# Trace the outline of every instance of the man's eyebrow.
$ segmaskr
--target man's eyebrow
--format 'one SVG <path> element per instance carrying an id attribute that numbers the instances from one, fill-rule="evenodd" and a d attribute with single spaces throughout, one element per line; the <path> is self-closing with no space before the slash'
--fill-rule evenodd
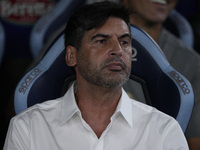
<path id="1" fill-rule="evenodd" d="M 132 39 L 130 34 L 128 33 L 126 33 L 122 35 L 118 38 L 120 39 L 128 37 L 130 39 Z"/>
<path id="2" fill-rule="evenodd" d="M 91 41 L 95 39 L 96 38 L 101 37 L 105 38 L 109 38 L 109 35 L 103 34 L 97 34 L 91 37 Z"/>
<path id="3" fill-rule="evenodd" d="M 91 41 L 95 39 L 96 38 L 100 37 L 105 38 L 109 38 L 110 36 L 106 34 L 97 34 L 91 37 Z M 117 39 L 121 39 L 127 37 L 130 39 L 131 39 L 131 35 L 128 33 L 126 33 L 122 35 Z"/>

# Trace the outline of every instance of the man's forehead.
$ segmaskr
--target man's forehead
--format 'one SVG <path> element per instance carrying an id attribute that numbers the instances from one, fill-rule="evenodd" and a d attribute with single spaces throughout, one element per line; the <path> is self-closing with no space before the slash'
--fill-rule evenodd
<path id="1" fill-rule="evenodd" d="M 111 28 L 112 29 L 117 28 L 125 30 L 128 30 L 129 27 L 128 26 L 124 20 L 120 18 L 114 17 L 109 17 L 105 22 L 105 23 L 95 29 L 99 30 L 97 29 L 101 30 L 99 29 Z"/>
<path id="2" fill-rule="evenodd" d="M 120 36 L 124 34 L 131 34 L 130 31 L 129 27 L 128 26 L 122 19 L 118 18 L 111 17 L 113 18 L 109 18 L 102 26 L 95 28 L 94 28 L 88 31 L 86 34 L 88 34 L 92 36 L 96 35 L 97 34 L 107 35 L 110 36 L 115 35 Z"/>

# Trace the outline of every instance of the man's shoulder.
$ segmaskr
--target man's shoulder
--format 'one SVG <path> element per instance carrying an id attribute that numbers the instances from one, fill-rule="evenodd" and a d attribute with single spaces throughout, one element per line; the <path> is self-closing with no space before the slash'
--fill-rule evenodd
<path id="1" fill-rule="evenodd" d="M 132 106 L 133 114 L 136 113 L 140 114 L 138 115 L 138 119 L 140 118 L 147 117 L 151 118 L 155 118 L 159 119 L 158 118 L 166 120 L 174 120 L 174 118 L 163 112 L 162 112 L 156 108 L 152 106 L 145 104 L 135 100 L 132 100 Z"/>
<path id="2" fill-rule="evenodd" d="M 172 48 L 182 48 L 180 49 L 176 49 L 178 50 L 185 51 L 189 51 L 189 53 L 193 51 L 196 51 L 191 47 L 190 47 L 185 43 L 173 34 L 165 29 L 163 29 L 161 33 L 160 37 L 158 41 L 158 45 L 162 48 L 161 49 L 166 47 L 174 49 Z M 197 54 L 196 52 L 195 54 Z"/>
<path id="3" fill-rule="evenodd" d="M 159 39 L 158 44 L 166 56 L 170 64 L 174 67 L 180 71 L 179 68 L 180 66 L 182 70 L 183 68 L 183 63 L 184 65 L 184 66 L 189 66 L 184 68 L 190 69 L 190 66 L 193 66 L 191 67 L 196 69 L 194 70 L 199 70 L 200 62 L 200 56 L 193 48 L 189 47 L 183 42 L 168 31 L 165 29 L 164 28 Z"/>
<path id="4" fill-rule="evenodd" d="M 132 115 L 136 119 L 135 122 L 138 118 L 138 120 L 142 120 L 140 119 L 146 117 L 152 118 L 153 116 L 154 118 L 158 117 L 166 119 L 172 119 L 172 117 L 160 111 L 156 108 L 152 106 L 145 103 L 144 101 L 146 100 L 143 100 L 143 102 L 139 101 L 134 98 L 130 97 L 128 93 L 124 91 L 125 94 L 123 94 L 124 99 L 126 99 L 127 103 L 127 104 L 131 105 Z M 132 86 L 133 89 L 136 86 Z"/>
<path id="5" fill-rule="evenodd" d="M 158 45 L 162 47 L 165 45 L 177 47 L 182 48 L 177 50 L 183 51 L 181 50 L 184 50 L 185 52 L 185 50 L 190 52 L 194 55 L 198 55 L 199 57 L 199 55 L 196 50 L 192 47 L 189 46 L 179 38 L 177 37 L 173 34 L 167 30 L 165 29 L 163 29 L 161 33 L 160 37 L 158 41 Z"/>
<path id="6" fill-rule="evenodd" d="M 28 108 L 22 112 L 18 114 L 12 118 L 12 121 L 17 122 L 22 121 L 22 120 L 26 122 L 30 120 L 32 120 L 36 119 L 41 116 L 46 117 L 44 116 L 49 116 L 49 115 L 58 113 L 58 112 L 61 108 L 61 104 L 62 98 L 63 97 L 52 100 L 48 100 L 38 104 L 36 104 Z"/>

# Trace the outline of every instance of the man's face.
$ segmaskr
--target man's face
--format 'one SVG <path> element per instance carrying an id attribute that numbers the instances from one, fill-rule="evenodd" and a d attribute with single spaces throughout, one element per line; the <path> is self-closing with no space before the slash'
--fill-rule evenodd
<path id="1" fill-rule="evenodd" d="M 123 0 L 125 6 L 133 9 L 138 13 L 140 18 L 152 23 L 161 23 L 165 21 L 168 15 L 175 6 L 178 0 Z"/>
<path id="2" fill-rule="evenodd" d="M 110 17 L 103 26 L 91 30 L 86 33 L 82 40 L 81 48 L 78 52 L 77 63 L 77 73 L 85 80 L 95 85 L 110 88 L 122 86 L 126 82 L 129 77 L 131 69 L 131 59 L 132 55 L 131 40 L 130 33 L 128 27 L 124 21 L 118 18 Z"/>

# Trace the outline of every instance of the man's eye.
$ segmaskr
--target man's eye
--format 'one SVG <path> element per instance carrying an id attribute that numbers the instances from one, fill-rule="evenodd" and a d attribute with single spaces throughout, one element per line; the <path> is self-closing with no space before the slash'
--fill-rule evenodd
<path id="1" fill-rule="evenodd" d="M 104 39 L 100 40 L 97 40 L 97 43 L 103 44 L 107 41 Z"/>
<path id="2" fill-rule="evenodd" d="M 121 45 L 128 45 L 130 43 L 127 41 L 120 41 Z"/>

